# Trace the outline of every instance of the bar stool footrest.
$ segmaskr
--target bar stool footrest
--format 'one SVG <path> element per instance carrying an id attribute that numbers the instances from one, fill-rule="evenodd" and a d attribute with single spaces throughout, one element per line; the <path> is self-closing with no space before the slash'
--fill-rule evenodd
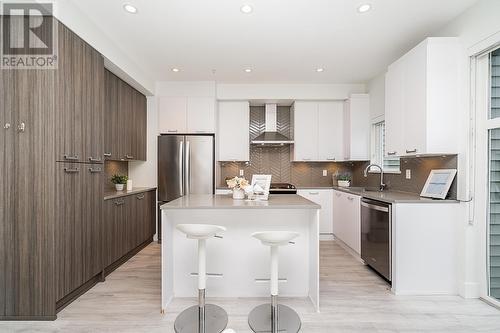
<path id="1" fill-rule="evenodd" d="M 227 327 L 228 319 L 228 315 L 224 309 L 216 305 L 210 304 L 205 304 L 205 333 L 220 333 Z M 179 314 L 174 323 L 174 329 L 176 333 L 199 333 L 199 306 L 196 305 L 188 308 Z"/>
<path id="2" fill-rule="evenodd" d="M 261 333 L 268 332 L 272 332 L 271 327 L 271 304 L 262 304 L 253 309 L 250 313 L 248 319 L 248 323 L 253 332 L 257 332 Z M 296 333 L 300 331 L 301 325 L 301 321 L 297 313 L 291 308 L 285 305 L 278 304 L 278 332 Z"/>

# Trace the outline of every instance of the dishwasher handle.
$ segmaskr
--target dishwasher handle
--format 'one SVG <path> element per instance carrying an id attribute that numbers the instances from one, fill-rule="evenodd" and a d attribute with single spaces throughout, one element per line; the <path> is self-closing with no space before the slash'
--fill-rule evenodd
<path id="1" fill-rule="evenodd" d="M 371 209 L 373 209 L 379 211 L 388 213 L 389 212 L 389 208 L 385 206 L 376 205 L 376 204 L 367 203 L 363 201 L 361 202 L 361 206 Z"/>

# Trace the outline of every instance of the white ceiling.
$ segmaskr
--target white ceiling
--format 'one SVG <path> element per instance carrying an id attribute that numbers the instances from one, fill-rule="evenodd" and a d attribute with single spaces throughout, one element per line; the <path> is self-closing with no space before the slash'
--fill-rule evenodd
<path id="1" fill-rule="evenodd" d="M 70 0 L 78 7 L 134 61 L 154 80 L 215 80 L 221 82 L 289 82 L 332 83 L 362 83 L 382 72 L 386 66 L 423 39 L 431 34 L 478 0 L 248 0 L 84 0 Z M 366 1 L 374 6 L 370 12 L 363 14 L 357 13 L 357 7 Z M 125 12 L 122 7 L 125 2 L 135 5 L 139 12 L 135 15 Z M 246 3 L 252 4 L 254 11 L 250 14 L 242 14 L 239 7 Z M 316 73 L 316 67 L 326 68 L 323 73 Z M 182 70 L 178 73 L 171 72 L 173 66 Z M 243 72 L 246 66 L 254 70 L 250 73 Z"/>

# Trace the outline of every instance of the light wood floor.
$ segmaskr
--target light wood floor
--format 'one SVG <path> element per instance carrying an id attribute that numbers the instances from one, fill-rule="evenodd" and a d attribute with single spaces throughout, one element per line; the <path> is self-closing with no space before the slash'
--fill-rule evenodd
<path id="1" fill-rule="evenodd" d="M 303 322 L 302 332 L 308 333 L 325 332 L 500 332 L 500 311 L 478 300 L 465 300 L 459 297 L 404 297 L 392 295 L 384 281 L 333 242 L 321 242 L 321 295 L 322 313 L 316 313 L 307 299 L 282 299 L 282 302 L 293 307 L 299 314 Z M 99 284 L 59 313 L 57 321 L 51 322 L 0 322 L 0 332 L 173 332 L 173 323 L 177 314 L 185 308 L 196 303 L 195 299 L 176 299 L 164 315 L 160 315 L 160 247 L 156 244 L 152 244 L 110 275 L 105 282 Z M 253 307 L 268 300 L 266 299 L 208 299 L 228 310 L 229 318 L 229 327 L 239 333 L 250 332 L 247 323 L 247 315 Z"/>

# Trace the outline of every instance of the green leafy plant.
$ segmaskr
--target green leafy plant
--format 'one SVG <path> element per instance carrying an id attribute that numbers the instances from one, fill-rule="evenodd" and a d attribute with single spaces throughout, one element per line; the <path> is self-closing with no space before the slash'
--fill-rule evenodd
<path id="1" fill-rule="evenodd" d="M 337 180 L 342 181 L 351 181 L 351 175 L 349 174 L 342 174 L 338 176 Z"/>
<path id="2" fill-rule="evenodd" d="M 128 176 L 124 175 L 120 175 L 116 174 L 111 177 L 111 182 L 114 184 L 126 184 L 128 179 Z"/>

